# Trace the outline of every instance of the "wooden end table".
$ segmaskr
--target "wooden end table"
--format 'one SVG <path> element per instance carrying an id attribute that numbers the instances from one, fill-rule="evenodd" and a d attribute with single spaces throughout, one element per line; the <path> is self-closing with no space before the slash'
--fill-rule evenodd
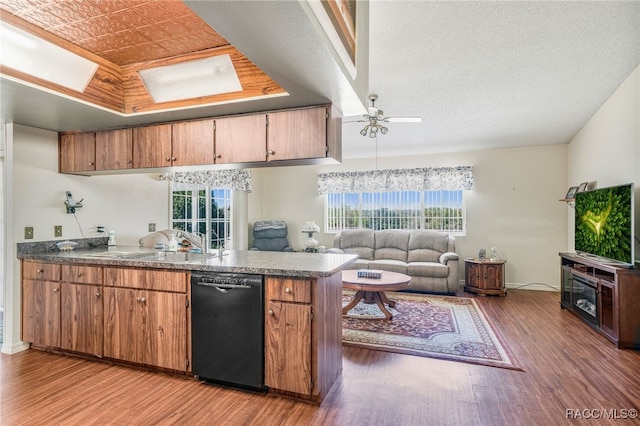
<path id="1" fill-rule="evenodd" d="M 396 302 L 388 299 L 383 291 L 396 291 L 408 288 L 410 284 L 411 277 L 404 274 L 394 272 L 384 271 L 381 278 L 370 278 L 358 277 L 357 270 L 342 270 L 342 284 L 344 288 L 356 290 L 356 293 L 351 301 L 342 310 L 342 315 L 345 315 L 363 299 L 365 303 L 376 303 L 385 316 L 387 320 L 391 320 L 393 316 L 384 306 L 385 302 L 389 307 L 395 307 Z"/>

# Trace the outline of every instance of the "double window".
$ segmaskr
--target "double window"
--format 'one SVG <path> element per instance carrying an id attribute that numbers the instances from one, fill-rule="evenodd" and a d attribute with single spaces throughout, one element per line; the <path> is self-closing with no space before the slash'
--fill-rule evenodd
<path id="1" fill-rule="evenodd" d="M 191 185 L 187 187 L 177 184 L 172 184 L 171 193 L 172 228 L 198 234 L 204 236 L 209 248 L 217 248 L 221 245 L 226 246 L 232 237 L 232 189 L 226 189 L 212 188 L 205 185 Z"/>
<path id="2" fill-rule="evenodd" d="M 361 228 L 377 230 L 390 229 L 425 229 L 442 231 L 454 235 L 465 235 L 465 207 L 463 190 L 438 190 L 436 191 L 401 191 L 379 192 L 343 193 L 332 193 L 326 194 L 326 232 L 338 232 L 345 229 L 354 229 Z"/>

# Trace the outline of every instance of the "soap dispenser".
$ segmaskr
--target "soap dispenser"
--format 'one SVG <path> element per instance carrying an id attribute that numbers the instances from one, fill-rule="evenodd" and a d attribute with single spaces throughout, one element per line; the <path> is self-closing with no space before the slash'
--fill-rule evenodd
<path id="1" fill-rule="evenodd" d="M 175 234 L 171 234 L 171 235 L 168 246 L 168 251 L 172 251 L 176 253 L 178 244 L 176 239 L 175 238 Z"/>
<path id="2" fill-rule="evenodd" d="M 115 231 L 111 230 L 109 233 L 108 246 L 115 246 L 116 244 L 116 242 Z"/>

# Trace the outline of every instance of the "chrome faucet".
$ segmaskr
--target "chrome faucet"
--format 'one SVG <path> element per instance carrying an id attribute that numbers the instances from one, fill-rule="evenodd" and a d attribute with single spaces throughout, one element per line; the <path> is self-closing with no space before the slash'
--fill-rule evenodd
<path id="1" fill-rule="evenodd" d="M 205 233 L 195 232 L 190 234 L 190 233 L 183 231 L 179 231 L 176 235 L 177 238 L 183 238 L 189 241 L 191 244 L 193 246 L 200 249 L 202 253 L 208 253 L 208 247 L 206 235 Z M 196 239 L 193 237 L 194 235 L 199 237 L 199 239 Z"/>

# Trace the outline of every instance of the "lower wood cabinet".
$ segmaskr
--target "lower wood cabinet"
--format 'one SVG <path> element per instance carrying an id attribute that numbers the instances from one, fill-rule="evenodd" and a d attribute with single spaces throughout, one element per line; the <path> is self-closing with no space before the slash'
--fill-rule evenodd
<path id="1" fill-rule="evenodd" d="M 103 303 L 102 286 L 75 284 L 63 282 L 61 286 L 61 336 L 60 347 L 66 350 L 88 354 L 101 357 L 103 353 Z"/>
<path id="2" fill-rule="evenodd" d="M 105 325 L 104 356 L 116 359 L 181 371 L 188 371 L 187 341 L 187 296 L 183 294 L 120 288 L 105 288 Z"/>
<path id="3" fill-rule="evenodd" d="M 24 279 L 22 283 L 22 340 L 28 342 L 41 346 L 60 347 L 60 282 Z"/>
<path id="4" fill-rule="evenodd" d="M 22 340 L 38 346 L 103 357 L 184 372 L 189 371 L 190 350 L 188 328 L 188 272 L 180 271 L 122 268 L 66 264 L 52 264 L 24 260 L 22 270 Z"/>
<path id="5" fill-rule="evenodd" d="M 314 278 L 265 277 L 265 383 L 274 393 L 281 393 L 316 403 L 321 403 L 342 370 L 342 360 L 341 271 L 333 276 Z"/>
<path id="6" fill-rule="evenodd" d="M 310 395 L 313 387 L 311 347 L 312 335 L 311 331 L 312 309 L 310 305 L 289 303 L 277 301 L 268 301 L 266 306 L 268 316 L 265 326 L 265 384 L 269 387 L 306 395 Z"/>

